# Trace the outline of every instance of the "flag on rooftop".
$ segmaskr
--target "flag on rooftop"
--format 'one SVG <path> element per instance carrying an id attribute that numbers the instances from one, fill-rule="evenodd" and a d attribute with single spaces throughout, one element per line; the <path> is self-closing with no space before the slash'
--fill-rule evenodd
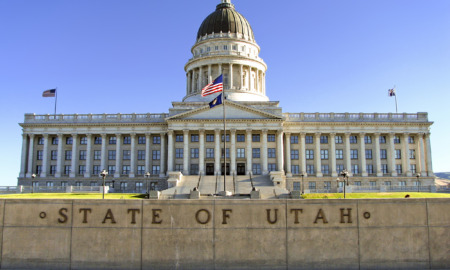
<path id="1" fill-rule="evenodd" d="M 218 105 L 222 104 L 222 94 L 219 95 L 213 100 L 209 103 L 210 108 L 212 108 Z"/>
<path id="2" fill-rule="evenodd" d="M 212 83 L 208 84 L 202 89 L 201 96 L 204 97 L 214 93 L 222 92 L 223 90 L 223 75 L 221 75 L 217 77 Z"/>
<path id="3" fill-rule="evenodd" d="M 51 90 L 47 90 L 43 92 L 42 97 L 55 97 L 56 93 L 56 89 L 49 89 Z"/>
<path id="4" fill-rule="evenodd" d="M 389 89 L 388 91 L 388 95 L 391 96 L 389 97 L 396 96 L 395 89 Z"/>

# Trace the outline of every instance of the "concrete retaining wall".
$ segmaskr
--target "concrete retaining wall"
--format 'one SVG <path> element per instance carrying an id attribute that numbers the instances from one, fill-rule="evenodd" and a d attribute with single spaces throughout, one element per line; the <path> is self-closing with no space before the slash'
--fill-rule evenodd
<path id="1" fill-rule="evenodd" d="M 432 269 L 450 269 L 450 199 L 382 199 L 376 200 L 168 200 L 162 201 L 102 200 L 0 200 L 1 268 L 76 269 L 221 269 L 225 268 L 244 269 Z"/>

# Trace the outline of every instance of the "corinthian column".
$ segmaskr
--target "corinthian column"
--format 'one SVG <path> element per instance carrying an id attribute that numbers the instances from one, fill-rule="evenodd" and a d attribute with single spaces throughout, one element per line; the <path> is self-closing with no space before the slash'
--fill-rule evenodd
<path id="1" fill-rule="evenodd" d="M 183 152 L 183 174 L 185 175 L 189 175 L 189 134 L 189 130 L 183 130 L 183 147 L 184 145 Z M 200 136 L 201 138 L 201 133 L 203 132 L 200 132 Z M 201 170 L 201 168 L 198 169 Z M 200 162 L 201 158 L 199 161 Z M 201 145 L 201 142 L 200 143 Z"/>
<path id="2" fill-rule="evenodd" d="M 57 164 L 55 176 L 57 178 L 61 177 L 63 158 L 63 134 L 58 134 L 58 139 L 57 158 Z"/>
<path id="3" fill-rule="evenodd" d="M 283 143 L 283 131 L 281 130 L 280 129 L 277 133 L 277 155 L 278 167 L 278 171 L 284 172 L 284 162 Z"/>
<path id="4" fill-rule="evenodd" d="M 407 133 L 403 134 L 402 149 L 403 152 L 402 157 L 402 166 L 404 167 L 403 169 L 407 176 L 412 176 L 412 174 L 410 168 L 409 149 L 409 145 L 408 138 L 409 140 L 409 135 L 410 134 Z"/>
<path id="5" fill-rule="evenodd" d="M 21 164 L 19 177 L 21 178 L 25 177 L 26 169 L 26 158 L 28 150 L 27 148 L 28 136 L 26 133 L 22 134 L 23 139 L 22 144 L 22 145 Z"/>
<path id="6" fill-rule="evenodd" d="M 316 133 L 315 136 L 315 150 L 316 154 L 315 155 L 316 171 L 316 177 L 323 177 L 323 173 L 321 171 L 321 148 L 320 141 L 321 133 Z"/>
<path id="7" fill-rule="evenodd" d="M 231 175 L 235 175 L 236 173 L 236 129 L 231 129 L 230 132 L 230 137 L 231 145 L 230 150 L 231 168 Z"/>
<path id="8" fill-rule="evenodd" d="M 331 175 L 332 177 L 336 177 L 338 176 L 338 172 L 336 172 L 336 152 L 335 139 L 336 133 L 330 133 L 330 153 L 331 171 Z"/>
<path id="9" fill-rule="evenodd" d="M 262 143 L 261 154 L 262 170 L 262 174 L 264 175 L 268 174 L 268 157 L 267 138 L 267 134 L 268 130 L 267 129 L 263 129 L 262 132 Z"/>
<path id="10" fill-rule="evenodd" d="M 30 134 L 30 141 L 28 153 L 28 167 L 26 177 L 29 178 L 32 176 L 33 172 L 33 165 L 34 147 L 34 140 L 35 136 L 34 134 Z"/>
<path id="11" fill-rule="evenodd" d="M 78 134 L 72 134 L 72 149 L 71 166 L 70 177 L 72 178 L 76 177 L 76 175 L 78 164 Z"/>
<path id="12" fill-rule="evenodd" d="M 366 163 L 365 146 L 365 133 L 360 133 L 359 136 L 360 149 L 360 153 L 359 155 L 360 157 L 362 177 L 366 177 L 368 176 Z"/>
<path id="13" fill-rule="evenodd" d="M 49 155 L 48 154 L 49 143 L 48 140 L 49 135 L 47 134 L 43 134 L 44 140 L 43 151 L 43 155 L 42 168 L 40 176 L 41 177 L 43 178 L 47 176 L 48 158 Z"/>
<path id="14" fill-rule="evenodd" d="M 288 177 L 292 177 L 291 166 L 291 153 L 290 136 L 292 134 L 288 133 L 285 133 L 285 139 L 286 151 L 285 155 L 286 159 L 286 176 Z"/>
<path id="15" fill-rule="evenodd" d="M 427 166 L 428 176 L 434 176 L 432 165 L 432 159 L 431 144 L 430 133 L 428 133 L 424 136 L 426 136 L 426 141 L 427 157 L 426 162 L 427 160 Z"/>
<path id="16" fill-rule="evenodd" d="M 246 163 L 247 169 L 246 167 L 247 173 L 248 176 L 252 171 L 252 131 L 251 129 L 247 129 L 246 132 L 246 157 L 247 165 Z"/>

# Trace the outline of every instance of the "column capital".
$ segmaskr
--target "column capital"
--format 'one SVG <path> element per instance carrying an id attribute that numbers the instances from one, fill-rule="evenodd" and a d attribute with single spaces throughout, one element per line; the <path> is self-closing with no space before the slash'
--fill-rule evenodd
<path id="1" fill-rule="evenodd" d="M 367 134 L 365 132 L 361 132 L 358 134 L 362 137 L 363 137 Z"/>
<path id="2" fill-rule="evenodd" d="M 106 133 L 102 133 L 101 136 L 103 138 L 107 136 L 107 134 Z"/>
<path id="3" fill-rule="evenodd" d="M 410 133 L 406 132 L 404 134 L 403 132 L 403 137 L 407 139 L 409 137 Z"/>
<path id="4" fill-rule="evenodd" d="M 222 129 L 215 129 L 214 132 L 215 130 L 215 134 L 220 134 L 221 130 Z"/>
<path id="5" fill-rule="evenodd" d="M 246 130 L 247 133 L 252 133 L 253 130 L 249 128 L 247 129 Z"/>
<path id="6" fill-rule="evenodd" d="M 301 132 L 300 135 L 303 139 L 306 135 L 306 133 L 305 132 Z"/>
<path id="7" fill-rule="evenodd" d="M 237 130 L 234 128 L 232 129 L 230 129 L 231 134 L 235 134 Z"/>
<path id="8" fill-rule="evenodd" d="M 168 133 L 165 131 L 161 132 L 160 133 L 161 136 L 164 136 Z"/>
<path id="9" fill-rule="evenodd" d="M 74 138 L 78 137 L 78 134 L 77 133 L 73 133 L 70 135 Z"/>
<path id="10" fill-rule="evenodd" d="M 334 132 L 329 133 L 330 136 L 336 136 L 336 133 Z"/>
<path id="11" fill-rule="evenodd" d="M 350 136 L 352 134 L 350 132 L 346 132 L 345 134 L 344 132 L 344 135 L 346 138 Z"/>
<path id="12" fill-rule="evenodd" d="M 316 138 L 321 136 L 321 133 L 320 132 L 316 132 L 315 135 Z"/>
<path id="13" fill-rule="evenodd" d="M 284 133 L 286 136 L 290 136 L 291 134 L 291 132 L 285 132 Z"/>
<path id="14" fill-rule="evenodd" d="M 56 135 L 60 138 L 64 136 L 64 134 L 63 133 L 59 133 Z"/>
<path id="15" fill-rule="evenodd" d="M 27 139 L 28 138 L 28 134 L 24 133 L 22 135 L 23 139 Z"/>
<path id="16" fill-rule="evenodd" d="M 175 133 L 174 132 L 173 130 L 168 130 L 167 134 L 171 136 Z"/>
<path id="17" fill-rule="evenodd" d="M 379 132 L 377 132 L 373 134 L 377 137 L 378 137 L 382 134 Z"/>
<path id="18" fill-rule="evenodd" d="M 424 134 L 426 137 L 430 137 L 431 136 L 431 132 L 427 132 Z"/>
<path id="19" fill-rule="evenodd" d="M 47 139 L 48 139 L 49 135 L 48 133 L 45 133 L 41 135 L 43 136 L 43 137 Z"/>
<path id="20" fill-rule="evenodd" d="M 388 136 L 391 138 L 395 136 L 395 132 L 392 132 L 388 133 Z"/>
<path id="21" fill-rule="evenodd" d="M 199 129 L 199 133 L 202 134 L 206 133 L 205 132 L 205 129 L 203 128 L 201 129 Z M 188 130 L 187 132 L 189 132 Z"/>
<path id="22" fill-rule="evenodd" d="M 133 132 L 129 134 L 131 135 L 129 136 L 133 137 L 137 135 L 137 133 L 135 132 Z"/>
<path id="23" fill-rule="evenodd" d="M 150 137 L 151 135 L 151 133 L 147 132 L 145 134 L 146 137 Z M 116 136 L 120 136 L 120 134 L 116 134 Z"/>
<path id="24" fill-rule="evenodd" d="M 92 134 L 90 133 L 86 133 L 86 137 L 88 138 L 91 138 L 92 136 Z"/>
<path id="25" fill-rule="evenodd" d="M 284 132 L 284 130 L 282 129 L 278 129 L 277 132 L 279 134 L 283 134 Z"/>
<path id="26" fill-rule="evenodd" d="M 188 135 L 189 134 L 189 130 L 188 129 L 184 129 L 183 132 L 184 135 Z M 199 130 L 200 132 L 203 130 Z"/>
<path id="27" fill-rule="evenodd" d="M 261 130 L 263 134 L 267 134 L 268 133 L 268 129 L 266 128 L 265 128 Z"/>
<path id="28" fill-rule="evenodd" d="M 420 136 L 424 136 L 425 134 L 425 132 L 418 132 L 417 134 Z"/>

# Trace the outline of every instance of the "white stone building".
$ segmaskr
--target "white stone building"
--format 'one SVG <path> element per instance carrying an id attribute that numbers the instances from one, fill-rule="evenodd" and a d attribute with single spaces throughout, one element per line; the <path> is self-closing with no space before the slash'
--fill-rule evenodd
<path id="1" fill-rule="evenodd" d="M 278 101 L 270 101 L 266 95 L 265 78 L 267 66 L 259 56 L 260 49 L 255 40 L 252 29 L 246 19 L 236 11 L 230 1 L 222 0 L 215 11 L 204 20 L 197 34 L 197 40 L 192 49 L 193 57 L 185 64 L 186 78 L 186 94 L 181 102 L 174 102 L 168 113 L 116 114 L 25 115 L 25 121 L 20 124 L 23 129 L 23 141 L 21 167 L 18 185 L 82 186 L 101 185 L 100 171 L 104 169 L 110 172 L 106 181 L 117 189 L 146 190 L 148 184 L 157 189 L 164 189 L 200 175 L 204 176 L 202 181 L 215 181 L 224 170 L 223 162 L 223 105 L 209 109 L 208 103 L 216 96 L 201 97 L 201 89 L 219 75 L 223 73 L 226 94 L 227 150 L 227 172 L 244 182 L 250 175 L 268 178 L 275 185 L 288 190 L 299 190 L 303 177 L 305 190 L 336 190 L 338 174 L 345 169 L 350 173 L 349 181 L 351 185 L 378 188 L 382 186 L 411 186 L 419 184 L 429 186 L 434 183 L 429 129 L 432 124 L 428 119 L 427 113 L 398 114 L 388 113 L 283 113 Z M 152 173 L 148 179 L 144 176 L 146 172 Z"/>

